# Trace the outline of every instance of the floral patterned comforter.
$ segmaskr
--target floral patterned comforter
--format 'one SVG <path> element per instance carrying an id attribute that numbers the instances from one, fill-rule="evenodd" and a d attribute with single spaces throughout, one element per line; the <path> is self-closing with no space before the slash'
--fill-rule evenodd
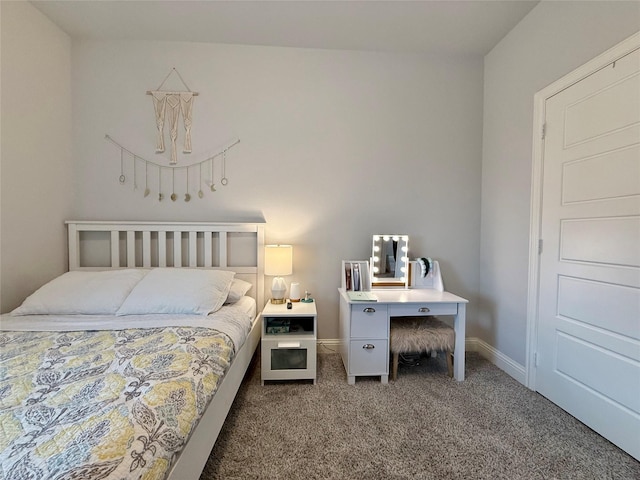
<path id="1" fill-rule="evenodd" d="M 47 479 L 125 479 L 158 480 L 166 477 L 173 459 L 183 446 L 215 392 L 234 354 L 233 341 L 219 330 L 200 327 L 160 327 L 156 328 L 106 331 L 44 332 L 0 332 L 0 478 L 8 480 Z"/>

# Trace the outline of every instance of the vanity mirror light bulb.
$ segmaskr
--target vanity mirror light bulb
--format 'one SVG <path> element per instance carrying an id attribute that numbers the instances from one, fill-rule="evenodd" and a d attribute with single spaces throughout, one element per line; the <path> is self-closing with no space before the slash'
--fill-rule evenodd
<path id="1" fill-rule="evenodd" d="M 378 256 L 374 256 L 373 258 L 374 262 L 378 262 L 379 261 L 379 257 Z"/>
<path id="2" fill-rule="evenodd" d="M 380 237 L 379 235 L 374 235 L 373 238 L 374 241 L 379 241 Z"/>
<path id="3" fill-rule="evenodd" d="M 406 263 L 407 261 L 408 263 L 408 257 L 404 256 L 400 258 L 402 259 L 401 260 Z"/>
<path id="4" fill-rule="evenodd" d="M 380 249 L 380 247 L 376 245 L 376 246 L 373 247 L 374 252 L 378 252 Z"/>
<path id="5" fill-rule="evenodd" d="M 397 236 L 393 236 L 393 240 L 397 242 L 399 239 L 399 237 Z"/>
<path id="6" fill-rule="evenodd" d="M 389 236 L 383 236 L 383 240 L 385 241 L 389 241 Z"/>
<path id="7" fill-rule="evenodd" d="M 403 246 L 402 249 L 402 251 L 406 253 L 408 251 L 408 247 L 407 246 Z"/>
<path id="8" fill-rule="evenodd" d="M 376 266 L 373 267 L 373 272 L 376 273 L 380 272 L 379 271 L 379 268 Z"/>

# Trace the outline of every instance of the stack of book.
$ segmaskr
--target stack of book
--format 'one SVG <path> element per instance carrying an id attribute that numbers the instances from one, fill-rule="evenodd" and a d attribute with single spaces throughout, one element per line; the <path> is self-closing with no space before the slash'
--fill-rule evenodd
<path id="1" fill-rule="evenodd" d="M 378 300 L 375 295 L 371 293 L 371 275 L 368 261 L 342 261 L 342 268 L 343 272 L 342 279 L 342 287 L 352 301 L 363 301 L 374 302 Z"/>

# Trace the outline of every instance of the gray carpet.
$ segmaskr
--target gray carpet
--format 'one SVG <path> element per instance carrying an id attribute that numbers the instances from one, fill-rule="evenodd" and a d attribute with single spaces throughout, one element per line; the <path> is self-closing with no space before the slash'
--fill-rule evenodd
<path id="1" fill-rule="evenodd" d="M 258 360 L 254 359 L 200 480 L 235 479 L 512 479 L 640 479 L 640 463 L 582 424 L 543 397 L 529 390 L 477 354 L 467 355 L 466 381 L 457 382 L 447 377 L 444 358 L 422 360 L 419 366 L 400 366 L 398 382 L 381 385 L 378 378 L 359 378 L 354 386 L 348 385 L 340 357 L 336 354 L 319 354 L 318 359 L 318 382 L 271 382 L 262 388 Z"/>

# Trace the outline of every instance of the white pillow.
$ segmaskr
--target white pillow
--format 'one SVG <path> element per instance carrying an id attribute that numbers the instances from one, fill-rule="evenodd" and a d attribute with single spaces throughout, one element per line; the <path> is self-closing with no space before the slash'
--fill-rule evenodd
<path id="1" fill-rule="evenodd" d="M 150 271 L 134 288 L 115 315 L 158 314 L 188 314 L 207 315 L 218 310 L 223 304 L 227 297 L 235 273 L 230 271 L 180 268 L 157 268 Z"/>
<path id="2" fill-rule="evenodd" d="M 94 271 L 73 271 L 65 273 L 49 282 L 25 299 L 21 306 L 12 311 L 12 315 L 39 315 L 43 314 L 58 315 L 80 314 L 95 315 L 115 314 L 118 309 L 137 283 L 147 274 L 150 270 L 124 269 L 122 270 Z"/>
<path id="3" fill-rule="evenodd" d="M 225 304 L 230 304 L 235 303 L 241 299 L 251 288 L 252 284 L 243 280 L 236 278 L 234 278 L 229 291 Z"/>

